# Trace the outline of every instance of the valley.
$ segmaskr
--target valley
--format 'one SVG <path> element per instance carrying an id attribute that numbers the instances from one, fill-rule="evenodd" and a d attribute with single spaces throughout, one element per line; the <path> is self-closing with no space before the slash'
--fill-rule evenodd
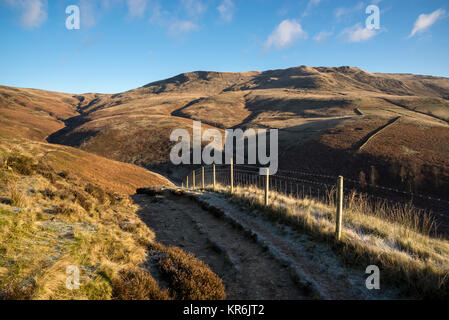
<path id="1" fill-rule="evenodd" d="M 170 133 L 178 127 L 192 132 L 192 120 L 202 121 L 203 129 L 250 128 L 279 129 L 279 167 L 285 169 L 297 169 L 343 175 L 356 180 L 361 175 L 370 176 L 373 166 L 377 174 L 371 181 L 379 185 L 391 185 L 409 192 L 430 194 L 446 198 L 449 191 L 448 151 L 449 125 L 449 80 L 444 78 L 403 74 L 375 74 L 351 67 L 329 68 L 300 66 L 291 69 L 236 73 L 202 72 L 185 73 L 166 80 L 154 82 L 137 89 L 112 95 L 98 94 L 69 95 L 3 87 L 0 97 L 7 108 L 1 108 L 0 120 L 5 124 L 0 132 L 11 133 L 20 125 L 27 129 L 16 130 L 21 136 L 71 146 L 115 160 L 134 164 L 163 173 L 176 181 L 185 176 L 189 170 L 170 164 L 169 151 L 173 143 L 169 142 Z M 398 117 L 396 122 L 383 130 L 359 150 L 369 135 Z M 30 101 L 45 101 L 47 107 L 31 106 Z M 17 106 L 21 112 L 11 116 L 11 103 Z M 37 128 L 26 121 L 35 121 Z M 55 113 L 55 104 L 59 111 Z"/>

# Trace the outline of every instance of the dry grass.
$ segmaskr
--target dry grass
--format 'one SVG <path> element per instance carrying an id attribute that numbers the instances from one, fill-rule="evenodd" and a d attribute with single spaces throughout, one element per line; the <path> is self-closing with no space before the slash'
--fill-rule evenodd
<path id="1" fill-rule="evenodd" d="M 0 124 L 0 133 L 37 140 L 44 140 L 46 136 L 62 128 L 64 125 L 60 119 L 66 119 L 76 115 L 76 105 L 78 101 L 68 94 L 29 89 L 16 88 L 0 86 Z"/>
<path id="2" fill-rule="evenodd" d="M 0 299 L 90 299 L 171 299 L 167 290 L 161 289 L 155 279 L 142 267 L 146 262 L 149 249 L 155 250 L 154 234 L 140 219 L 136 213 L 138 209 L 128 195 L 119 192 L 120 188 L 104 189 L 102 184 L 95 183 L 95 177 L 86 179 L 76 171 L 76 166 L 67 161 L 65 152 L 61 158 L 45 156 L 35 163 L 29 155 L 46 153 L 49 146 L 45 144 L 14 144 L 10 142 L 0 144 L 1 159 L 21 159 L 0 166 L 0 177 L 4 177 L 0 186 L 0 198 L 4 200 L 0 206 Z M 183 262 L 179 264 L 178 274 L 192 275 L 187 286 L 170 288 L 173 298 L 188 299 L 196 296 L 207 297 L 209 289 L 214 290 L 218 278 L 206 267 L 179 250 L 178 256 Z M 67 290 L 66 283 L 68 266 L 78 266 L 81 286 L 79 290 Z M 95 172 L 96 177 L 108 172 L 108 160 L 104 159 L 107 165 L 104 171 Z M 113 172 L 116 178 L 131 171 L 126 169 L 121 172 Z M 86 159 L 78 157 L 78 163 L 90 163 L 88 154 Z M 171 251 L 162 246 L 157 246 L 164 253 Z M 112 163 L 112 168 L 119 169 L 119 163 Z M 151 176 L 146 173 L 141 179 Z M 196 289 L 195 283 L 203 287 Z M 81 154 L 70 155 L 76 158 Z M 64 167 L 71 171 L 65 173 Z M 209 296 L 214 297 L 215 290 Z"/>
<path id="3" fill-rule="evenodd" d="M 318 240 L 330 242 L 333 248 L 338 252 L 346 264 L 364 268 L 373 264 L 381 267 L 383 279 L 401 289 L 403 293 L 409 296 L 421 298 L 434 298 L 443 299 L 449 297 L 449 242 L 429 235 L 433 228 L 433 220 L 426 215 L 419 217 L 420 212 L 407 205 L 400 207 L 389 207 L 385 204 L 380 203 L 374 207 L 363 198 L 350 198 L 348 206 L 345 210 L 343 219 L 344 223 L 341 242 L 335 241 L 335 207 L 331 196 L 328 203 L 321 203 L 311 199 L 296 199 L 279 194 L 271 193 L 269 207 L 264 207 L 264 195 L 262 190 L 255 188 L 235 188 L 235 192 L 231 195 L 228 188 L 219 185 L 218 190 L 240 205 L 247 207 L 248 212 L 256 209 L 268 219 L 286 224 L 301 232 L 306 232 Z"/>
<path id="4" fill-rule="evenodd" d="M 10 200 L 12 205 L 16 207 L 25 207 L 27 203 L 27 197 L 22 190 L 20 190 L 16 183 L 9 183 L 7 187 Z"/>
<path id="5" fill-rule="evenodd" d="M 156 280 L 147 272 L 139 268 L 135 268 L 133 269 L 127 269 L 121 270 L 113 281 L 113 286 L 114 288 L 113 295 L 115 299 L 124 300 L 171 300 L 167 290 L 161 290 Z"/>
<path id="6" fill-rule="evenodd" d="M 173 184 L 162 176 L 139 167 L 132 165 L 111 160 L 73 148 L 36 142 L 17 138 L 7 138 L 0 136 L 0 160 L 5 159 L 0 166 L 4 168 L 2 175 L 0 175 L 0 182 L 5 174 L 15 173 L 19 175 L 39 174 L 47 179 L 53 184 L 57 183 L 61 179 L 81 180 L 86 184 L 98 186 L 106 192 L 122 194 L 133 194 L 137 188 L 145 187 L 151 185 L 164 185 L 169 186 Z M 13 160 L 11 163 L 9 159 Z"/>
<path id="7" fill-rule="evenodd" d="M 395 204 L 390 204 L 385 201 L 377 200 L 374 201 L 369 199 L 367 195 L 351 192 L 347 198 L 346 204 L 352 223 L 358 220 L 363 219 L 368 215 L 378 218 L 382 221 L 400 226 L 399 233 L 406 234 L 410 231 L 427 236 L 436 236 L 436 223 L 434 218 L 426 211 L 415 208 L 411 203 Z M 329 192 L 327 198 L 328 198 L 327 205 L 332 206 L 335 202 L 334 197 L 335 193 L 333 192 Z"/>
<path id="8" fill-rule="evenodd" d="M 8 166 L 13 170 L 18 173 L 22 175 L 30 175 L 34 173 L 35 169 L 34 163 L 32 158 L 19 154 L 12 154 L 7 158 L 6 162 L 6 166 Z"/>
<path id="9" fill-rule="evenodd" d="M 79 204 L 79 198 L 71 197 L 61 200 L 57 197 L 48 197 L 44 192 L 48 188 L 48 181 L 38 176 L 29 176 L 21 185 L 13 186 L 16 191 L 28 184 L 43 192 L 35 192 L 28 201 L 23 203 L 19 212 L 4 208 L 0 213 L 0 250 L 1 254 L 0 267 L 9 270 L 0 276 L 0 296 L 5 299 L 112 299 L 113 285 L 102 270 L 110 270 L 113 277 L 120 270 L 128 268 L 136 268 L 146 260 L 147 245 L 153 241 L 154 234 L 142 223 L 137 223 L 132 233 L 120 228 L 120 221 L 138 218 L 135 213 L 137 209 L 127 198 L 113 205 L 104 205 L 102 201 L 86 195 L 86 199 L 91 205 L 88 210 Z M 69 291 L 65 286 L 66 268 L 70 264 L 80 268 L 82 285 L 80 290 Z M 75 194 L 82 192 L 82 187 L 68 181 L 64 181 L 65 185 L 70 186 Z M 18 206 L 17 201 L 11 198 L 12 205 Z"/>
<path id="10" fill-rule="evenodd" d="M 165 254 L 160 263 L 160 271 L 169 279 L 172 290 L 176 299 L 189 300 L 222 300 L 226 298 L 225 289 L 221 279 L 216 275 L 201 261 L 197 259 L 191 254 L 184 253 L 181 249 L 174 247 L 165 248 Z"/>

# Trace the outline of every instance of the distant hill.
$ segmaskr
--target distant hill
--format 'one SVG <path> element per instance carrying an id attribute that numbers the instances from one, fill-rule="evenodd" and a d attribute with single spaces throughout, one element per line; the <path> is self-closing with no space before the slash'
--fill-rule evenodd
<path id="1" fill-rule="evenodd" d="M 221 129 L 234 127 L 247 128 L 276 128 L 280 130 L 280 167 L 285 168 L 305 169 L 320 172 L 340 173 L 357 179 L 363 174 L 379 184 L 395 184 L 408 190 L 423 190 L 449 194 L 449 145 L 449 79 L 422 75 L 370 73 L 355 67 L 311 67 L 301 66 L 288 69 L 231 73 L 201 71 L 182 74 L 172 78 L 151 83 L 130 91 L 111 95 L 98 94 L 70 95 L 2 87 L 0 91 L 0 112 L 1 132 L 13 132 L 19 123 L 25 123 L 30 129 L 20 135 L 42 140 L 48 132 L 48 142 L 73 146 L 108 158 L 159 170 L 175 178 L 183 176 L 185 172 L 169 163 L 169 135 L 174 128 L 191 128 L 192 119 L 200 120 L 209 126 Z M 398 121 L 384 130 L 361 149 L 357 147 L 379 128 L 398 116 Z M 11 116 L 12 105 L 21 110 L 20 114 Z M 59 111 L 50 110 L 48 106 L 55 106 Z M 39 123 L 36 129 L 31 123 Z"/>

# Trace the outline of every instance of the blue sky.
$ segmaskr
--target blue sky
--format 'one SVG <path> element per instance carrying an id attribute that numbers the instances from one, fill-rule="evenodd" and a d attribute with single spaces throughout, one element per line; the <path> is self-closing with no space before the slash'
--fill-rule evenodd
<path id="1" fill-rule="evenodd" d="M 96 92 L 115 93 L 139 87 L 153 81 L 167 78 L 185 72 L 200 70 L 219 71 L 242 71 L 286 68 L 299 65 L 320 66 L 356 66 L 371 72 L 414 73 L 449 77 L 449 5 L 446 0 L 256 0 L 22 0 L 0 0 L 0 35 L 1 39 L 0 64 L 0 84 L 21 87 L 28 87 L 74 93 Z M 67 30 L 65 8 L 70 5 L 78 5 L 81 13 L 79 30 Z M 380 29 L 366 28 L 366 7 L 373 3 L 380 9 Z"/>

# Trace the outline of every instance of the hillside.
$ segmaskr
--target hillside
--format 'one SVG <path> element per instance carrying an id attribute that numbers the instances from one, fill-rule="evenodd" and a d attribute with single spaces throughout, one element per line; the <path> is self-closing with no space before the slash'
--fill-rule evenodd
<path id="1" fill-rule="evenodd" d="M 226 296 L 222 282 L 208 267 L 190 254 L 175 247 L 168 247 L 156 241 L 154 232 L 142 221 L 138 213 L 140 208 L 130 196 L 139 188 L 150 186 L 172 186 L 171 182 L 162 176 L 131 164 L 122 163 L 67 146 L 45 143 L 46 136 L 66 126 L 64 121 L 78 115 L 80 105 L 88 98 L 37 90 L 1 87 L 0 104 L 0 213 L 0 300 L 44 299 L 57 300 L 137 299 L 141 300 L 200 299 L 222 299 Z M 74 273 L 78 269 L 80 290 L 69 290 L 66 280 L 69 273 Z M 147 263 L 155 256 L 159 257 L 152 265 L 155 269 L 148 268 Z"/>
<path id="2" fill-rule="evenodd" d="M 216 128 L 276 128 L 280 130 L 280 167 L 285 168 L 305 169 L 317 172 L 337 172 L 356 179 L 362 174 L 369 176 L 373 166 L 377 174 L 373 181 L 378 184 L 395 185 L 404 189 L 446 195 L 449 191 L 448 158 L 440 144 L 447 140 L 449 116 L 449 79 L 436 77 L 405 74 L 388 74 L 370 73 L 354 67 L 308 67 L 303 66 L 280 70 L 260 71 L 238 73 L 202 72 L 185 73 L 169 79 L 151 83 L 137 89 L 113 95 L 88 94 L 73 97 L 80 102 L 75 107 L 76 116 L 65 120 L 66 127 L 50 135 L 47 141 L 76 147 L 113 159 L 155 169 L 177 179 L 183 176 L 186 171 L 169 164 L 169 135 L 174 128 L 185 128 L 191 131 L 191 120 L 195 119 Z M 376 130 L 398 116 L 400 120 L 386 129 L 361 150 L 356 148 Z M 412 173 L 405 178 L 403 171 Z"/>
<path id="3" fill-rule="evenodd" d="M 155 240 L 155 234 L 141 219 L 139 214 L 140 207 L 128 196 L 135 193 L 136 188 L 151 185 L 173 185 L 161 176 L 132 165 L 120 163 L 68 147 L 55 145 L 18 138 L 1 137 L 0 143 L 0 299 L 98 300 L 117 299 L 159 300 L 182 299 L 224 299 L 225 294 L 222 282 L 209 268 L 196 258 L 178 248 L 165 246 Z M 66 284 L 69 274 L 74 274 L 73 267 L 78 269 L 80 290 L 69 290 Z M 159 258 L 152 264 L 156 271 L 145 265 L 155 256 Z"/>
<path id="4" fill-rule="evenodd" d="M 77 100 L 72 95 L 40 90 L 16 88 L 0 86 L 0 133 L 10 134 L 24 138 L 39 140 L 45 140 L 47 136 L 56 131 L 61 129 L 65 126 L 63 121 L 77 115 L 76 108 Z"/>
<path id="5" fill-rule="evenodd" d="M 37 163 L 43 165 L 57 174 L 65 176 L 69 176 L 77 180 L 95 184 L 108 191 L 125 195 L 134 194 L 136 189 L 151 185 L 172 185 L 170 181 L 160 175 L 136 166 L 111 160 L 70 147 L 55 145 L 18 138 L 10 138 L 0 137 L 0 153 L 4 166 L 8 165 L 6 156 L 3 154 L 17 154 L 26 156 L 33 159 Z"/>

